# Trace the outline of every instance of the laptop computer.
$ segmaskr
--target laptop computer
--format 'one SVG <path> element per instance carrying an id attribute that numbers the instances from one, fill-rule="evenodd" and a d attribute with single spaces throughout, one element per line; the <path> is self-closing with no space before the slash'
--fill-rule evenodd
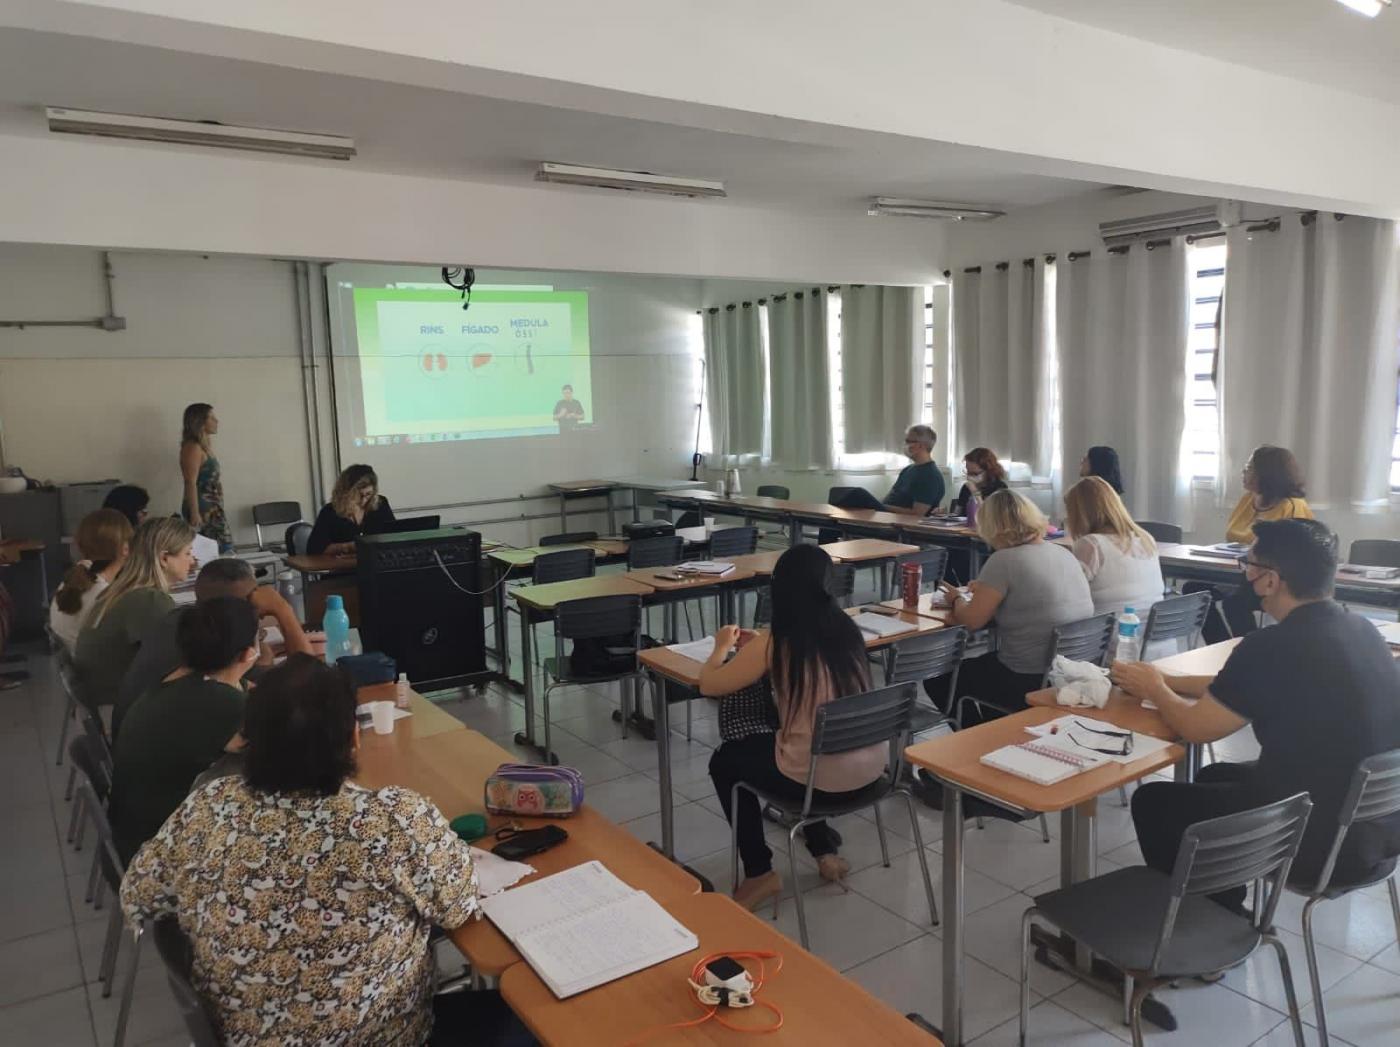
<path id="1" fill-rule="evenodd" d="M 434 530 L 440 528 L 441 517 L 437 515 L 424 516 L 396 519 L 379 533 L 390 534 L 396 534 L 417 531 Z"/>

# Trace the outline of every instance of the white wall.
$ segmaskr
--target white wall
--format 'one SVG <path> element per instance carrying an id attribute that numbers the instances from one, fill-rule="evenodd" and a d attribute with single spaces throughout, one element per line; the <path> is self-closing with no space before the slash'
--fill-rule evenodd
<path id="1" fill-rule="evenodd" d="M 37 478 L 70 482 L 118 477 L 148 488 L 155 512 L 177 512 L 182 494 L 178 457 L 182 408 L 191 401 L 212 402 L 222 425 L 215 443 L 237 540 L 252 541 L 251 504 L 292 498 L 309 507 L 311 496 L 293 280 L 290 263 L 265 260 L 114 252 L 116 311 L 127 319 L 127 330 L 111 333 L 85 328 L 0 329 L 0 415 L 7 461 Z M 100 252 L 76 248 L 0 245 L 0 319 L 78 319 L 99 317 L 106 309 Z"/>

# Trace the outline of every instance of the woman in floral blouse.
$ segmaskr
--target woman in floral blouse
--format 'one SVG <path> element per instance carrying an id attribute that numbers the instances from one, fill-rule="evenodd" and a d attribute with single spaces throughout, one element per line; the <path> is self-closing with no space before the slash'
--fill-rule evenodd
<path id="1" fill-rule="evenodd" d="M 243 776 L 219 779 L 189 797 L 135 856 L 122 886 L 122 905 L 130 922 L 174 915 L 193 944 L 193 983 L 217 1013 L 223 1042 L 231 1046 L 289 1043 L 346 1047 L 434 1043 L 509 1044 L 533 1042 L 495 993 L 432 995 L 434 967 L 427 939 L 432 925 L 454 929 L 478 913 L 477 878 L 467 850 L 432 803 L 409 790 L 391 787 L 372 792 L 352 783 L 358 738 L 353 687 L 345 675 L 306 655 L 293 655 L 249 693 L 245 714 L 246 763 Z M 433 1024 L 439 1001 L 453 1012 Z"/>

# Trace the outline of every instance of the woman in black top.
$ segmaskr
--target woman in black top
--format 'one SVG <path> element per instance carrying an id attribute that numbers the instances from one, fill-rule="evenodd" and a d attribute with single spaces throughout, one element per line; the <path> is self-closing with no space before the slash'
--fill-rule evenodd
<path id="1" fill-rule="evenodd" d="M 982 503 L 993 493 L 1007 488 L 1006 473 L 994 452 L 984 447 L 977 447 L 967 453 L 964 458 L 966 481 L 949 507 L 949 514 L 955 516 L 966 515 L 967 505 L 975 495 Z"/>
<path id="2" fill-rule="evenodd" d="M 359 535 L 383 533 L 395 519 L 388 501 L 379 495 L 377 475 L 370 466 L 359 464 L 346 468 L 337 479 L 330 501 L 319 512 L 307 544 L 307 554 L 352 555 L 355 550 L 355 540 Z"/>
<path id="3" fill-rule="evenodd" d="M 1124 494 L 1119 457 L 1115 449 L 1109 446 L 1097 445 L 1089 448 L 1087 453 L 1080 463 L 1079 477 L 1097 476 L 1106 481 L 1120 497 Z"/>

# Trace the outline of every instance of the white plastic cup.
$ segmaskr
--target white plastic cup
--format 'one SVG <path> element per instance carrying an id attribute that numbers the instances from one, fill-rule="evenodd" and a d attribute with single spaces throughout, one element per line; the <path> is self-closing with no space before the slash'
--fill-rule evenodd
<path id="1" fill-rule="evenodd" d="M 385 735 L 390 734 L 394 731 L 395 711 L 395 704 L 391 701 L 376 701 L 370 703 L 373 728 L 376 734 Z"/>
<path id="2" fill-rule="evenodd" d="M 716 518 L 712 517 L 703 518 L 703 524 L 706 535 L 709 536 L 714 531 L 716 524 Z"/>

